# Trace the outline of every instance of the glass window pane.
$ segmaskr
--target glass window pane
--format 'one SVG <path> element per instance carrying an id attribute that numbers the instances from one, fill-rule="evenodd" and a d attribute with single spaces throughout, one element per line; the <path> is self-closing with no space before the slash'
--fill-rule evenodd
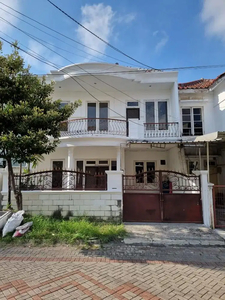
<path id="1" fill-rule="evenodd" d="M 127 102 L 127 106 L 139 106 L 139 103 L 137 102 Z"/>
<path id="2" fill-rule="evenodd" d="M 196 114 L 201 114 L 201 108 L 193 108 L 193 113 Z"/>
<path id="3" fill-rule="evenodd" d="M 117 161 L 111 161 L 111 169 L 112 171 L 117 170 Z"/>
<path id="4" fill-rule="evenodd" d="M 154 106 L 154 102 L 146 102 L 146 123 L 155 123 L 155 115 Z"/>
<path id="5" fill-rule="evenodd" d="M 167 102 L 163 101 L 165 102 L 158 102 L 158 123 L 168 123 L 167 108 Z M 163 129 L 165 129 L 164 127 Z"/>
<path id="6" fill-rule="evenodd" d="M 182 114 L 184 115 L 188 115 L 186 114 L 190 115 L 191 113 L 190 109 L 188 108 L 184 108 L 186 109 L 182 109 Z"/>
<path id="7" fill-rule="evenodd" d="M 194 115 L 194 121 L 201 121 L 202 119 L 201 115 Z"/>
<path id="8" fill-rule="evenodd" d="M 153 162 L 147 162 L 146 166 L 147 168 L 147 173 L 148 171 L 147 176 L 147 183 L 153 183 L 155 178 L 155 171 L 154 173 L 155 169 L 155 163 Z"/>
<path id="9" fill-rule="evenodd" d="M 187 115 L 183 115 L 182 119 L 184 120 L 182 121 L 191 121 L 191 116 Z"/>
<path id="10" fill-rule="evenodd" d="M 88 127 L 88 131 L 95 131 L 96 129 L 96 103 L 88 103 L 88 125 L 87 123 Z"/>
<path id="11" fill-rule="evenodd" d="M 104 131 L 108 131 L 108 103 L 100 103 L 99 106 L 99 118 L 100 116 L 99 125 L 99 130 Z"/>
<path id="12" fill-rule="evenodd" d="M 144 181 L 144 176 L 143 171 L 144 173 L 144 163 L 142 162 L 136 162 L 135 164 L 136 180 L 137 183 L 143 183 Z"/>

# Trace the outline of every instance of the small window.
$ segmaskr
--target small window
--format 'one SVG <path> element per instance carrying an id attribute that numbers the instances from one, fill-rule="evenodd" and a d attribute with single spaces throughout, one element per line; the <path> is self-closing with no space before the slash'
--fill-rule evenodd
<path id="1" fill-rule="evenodd" d="M 117 169 L 117 161 L 111 161 L 111 169 L 112 171 L 116 171 Z"/>
<path id="2" fill-rule="evenodd" d="M 87 161 L 86 164 L 90 164 L 95 165 L 96 163 L 96 161 Z"/>
<path id="3" fill-rule="evenodd" d="M 62 108 L 69 104 L 68 102 L 61 102 L 60 104 L 60 108 Z"/>
<path id="4" fill-rule="evenodd" d="M 5 159 L 0 158 L 0 168 L 5 168 L 7 164 Z"/>
<path id="5" fill-rule="evenodd" d="M 139 106 L 139 103 L 137 102 L 127 102 L 127 106 L 131 107 L 135 106 Z"/>
<path id="6" fill-rule="evenodd" d="M 166 160 L 161 160 L 160 163 L 162 165 L 166 165 Z"/>
<path id="7" fill-rule="evenodd" d="M 144 162 L 136 162 L 135 165 L 136 181 L 138 183 L 143 183 L 144 181 Z"/>
<path id="8" fill-rule="evenodd" d="M 147 162 L 146 167 L 148 173 L 147 174 L 147 183 L 153 183 L 155 178 L 155 163 L 153 162 Z"/>
<path id="9" fill-rule="evenodd" d="M 77 172 L 83 172 L 83 161 L 77 161 Z"/>
<path id="10" fill-rule="evenodd" d="M 99 161 L 99 164 L 104 165 L 108 165 L 108 161 Z"/>

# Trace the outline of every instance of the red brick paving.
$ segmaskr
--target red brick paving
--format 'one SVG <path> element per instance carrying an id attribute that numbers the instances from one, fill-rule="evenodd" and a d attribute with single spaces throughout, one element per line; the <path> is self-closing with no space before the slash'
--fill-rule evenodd
<path id="1" fill-rule="evenodd" d="M 118 259 L 112 259 L 104 257 L 81 257 L 74 251 L 70 248 L 57 251 L 57 247 L 48 249 L 26 248 L 23 249 L 19 248 L 0 250 L 0 300 L 24 299 L 45 300 L 58 299 L 62 300 L 77 299 L 110 300 L 114 299 L 123 300 L 133 299 L 134 300 L 186 300 L 190 299 L 197 300 L 221 300 L 225 299 L 225 264 L 215 256 L 215 261 L 201 262 L 180 262 L 178 263 L 161 260 L 156 261 L 135 259 L 130 260 Z M 157 247 L 151 253 L 157 252 Z M 169 250 L 165 249 L 165 254 Z"/>

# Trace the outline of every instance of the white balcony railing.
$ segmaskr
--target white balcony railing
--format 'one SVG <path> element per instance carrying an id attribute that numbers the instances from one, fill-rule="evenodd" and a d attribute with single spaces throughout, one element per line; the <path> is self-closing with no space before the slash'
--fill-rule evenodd
<path id="1" fill-rule="evenodd" d="M 94 134 L 101 135 L 111 135 L 126 136 L 127 134 L 127 122 L 124 120 L 115 119 L 101 118 L 85 118 L 81 119 L 76 119 L 65 121 L 61 123 L 61 136 L 63 137 L 67 136 L 71 136 L 96 135 Z"/>
<path id="2" fill-rule="evenodd" d="M 144 126 L 144 137 L 147 138 L 162 138 L 175 137 L 179 137 L 180 135 L 179 128 L 179 124 L 178 122 L 175 122 L 171 123 L 145 123 Z"/>

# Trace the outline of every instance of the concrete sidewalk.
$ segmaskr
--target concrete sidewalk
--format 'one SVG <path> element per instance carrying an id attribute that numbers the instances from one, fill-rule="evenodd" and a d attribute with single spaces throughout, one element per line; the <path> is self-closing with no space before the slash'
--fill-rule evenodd
<path id="1" fill-rule="evenodd" d="M 219 235 L 217 231 L 207 228 L 203 225 L 196 224 L 192 224 L 152 223 L 125 223 L 125 227 L 129 235 L 124 239 L 124 244 L 140 244 L 170 246 L 168 245 L 181 246 L 225 246 L 225 241 L 223 237 Z"/>

